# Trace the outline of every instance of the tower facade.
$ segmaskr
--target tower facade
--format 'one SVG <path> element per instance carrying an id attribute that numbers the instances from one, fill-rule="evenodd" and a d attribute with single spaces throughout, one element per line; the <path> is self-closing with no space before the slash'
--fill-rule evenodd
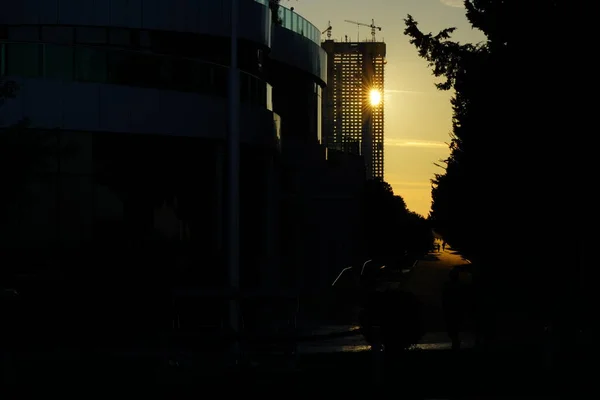
<path id="1" fill-rule="evenodd" d="M 384 179 L 384 73 L 386 61 L 386 45 L 382 42 L 338 42 L 326 39 L 321 45 L 328 54 L 327 68 L 328 83 L 323 92 L 323 142 L 327 148 L 360 154 L 364 157 L 367 179 Z"/>

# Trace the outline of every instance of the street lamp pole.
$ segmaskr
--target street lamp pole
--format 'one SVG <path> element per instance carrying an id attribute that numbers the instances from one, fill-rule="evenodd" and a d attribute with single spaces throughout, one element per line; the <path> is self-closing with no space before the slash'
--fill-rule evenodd
<path id="1" fill-rule="evenodd" d="M 364 273 L 364 270 L 367 264 L 372 261 L 372 259 L 368 259 L 370 260 L 365 261 L 362 266 L 361 271 L 361 277 Z"/>
<path id="2" fill-rule="evenodd" d="M 229 324 L 233 334 L 232 355 L 234 364 L 238 364 L 240 353 L 238 336 L 240 332 L 240 314 L 239 297 L 240 281 L 239 277 L 240 273 L 239 246 L 240 236 L 239 216 L 240 156 L 239 109 L 240 98 L 238 60 L 238 0 L 231 0 L 231 17 L 230 22 L 231 26 L 229 84 L 228 105 L 229 111 L 228 140 L 227 144 L 228 166 L 227 176 L 228 180 L 228 210 L 227 220 L 228 224 L 227 235 L 228 273 L 230 291 L 229 306 Z"/>

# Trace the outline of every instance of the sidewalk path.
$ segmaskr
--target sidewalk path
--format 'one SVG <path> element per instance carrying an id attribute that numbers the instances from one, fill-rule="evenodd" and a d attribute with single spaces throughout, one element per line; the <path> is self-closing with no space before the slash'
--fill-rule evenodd
<path id="1" fill-rule="evenodd" d="M 447 247 L 444 251 L 430 253 L 420 261 L 402 285 L 401 288 L 414 294 L 421 300 L 424 306 L 423 315 L 426 334 L 417 347 L 424 349 L 446 349 L 450 347 L 450 342 L 447 336 L 442 305 L 442 293 L 443 285 L 447 281 L 449 272 L 454 266 L 469 263 L 460 255 Z M 471 347 L 473 340 L 472 335 L 464 334 L 464 347 Z"/>
<path id="2" fill-rule="evenodd" d="M 460 254 L 447 247 L 444 251 L 430 253 L 418 262 L 411 272 L 407 274 L 405 279 L 383 283 L 381 289 L 394 290 L 404 290 L 414 293 L 423 303 L 424 307 L 423 312 L 426 334 L 416 347 L 425 350 L 439 350 L 448 349 L 452 346 L 446 333 L 442 302 L 442 289 L 450 271 L 454 266 L 469 263 Z M 298 350 L 299 354 L 350 352 L 369 350 L 370 346 L 358 331 L 359 327 L 355 325 L 347 325 L 332 324 L 315 327 L 308 334 L 318 336 L 333 336 L 329 338 L 315 338 L 315 340 L 305 340 L 298 343 Z M 463 333 L 463 347 L 472 347 L 474 339 L 469 333 Z"/>
<path id="3" fill-rule="evenodd" d="M 320 327 L 312 331 L 310 335 L 314 335 L 314 340 L 302 340 L 297 343 L 298 354 L 332 353 L 339 352 L 353 352 L 369 350 L 370 346 L 365 340 L 363 336 L 360 332 L 360 327 L 355 325 L 333 325 Z"/>

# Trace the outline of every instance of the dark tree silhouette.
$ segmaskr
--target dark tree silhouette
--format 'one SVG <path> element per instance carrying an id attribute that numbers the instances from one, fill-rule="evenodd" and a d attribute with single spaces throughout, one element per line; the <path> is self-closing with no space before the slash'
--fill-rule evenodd
<path id="1" fill-rule="evenodd" d="M 279 12 L 280 4 L 281 0 L 269 0 L 269 7 L 271 11 L 271 17 L 272 23 L 279 24 L 283 23 L 282 22 L 281 18 L 279 16 Z"/>
<path id="2" fill-rule="evenodd" d="M 573 17 L 580 11 L 573 2 L 562 1 L 466 0 L 465 4 L 467 16 L 473 27 L 483 32 L 488 40 L 479 44 L 463 44 L 450 40 L 454 28 L 445 29 L 436 35 L 423 33 L 410 14 L 405 21 L 405 33 L 423 58 L 429 62 L 435 76 L 445 78 L 437 85 L 440 90 L 453 90 L 453 132 L 450 144 L 451 156 L 443 162 L 444 171 L 434 176 L 432 191 L 433 200 L 430 220 L 447 241 L 477 264 L 476 277 L 483 295 L 481 303 L 486 315 L 496 317 L 485 324 L 487 332 L 499 332 L 503 327 L 519 324 L 521 338 L 538 334 L 542 323 L 561 318 L 569 309 L 573 310 L 577 284 L 575 258 L 581 235 L 572 211 L 584 197 L 582 188 L 558 188 L 557 182 L 585 171 L 585 159 L 575 140 L 555 140 L 567 133 L 574 134 L 583 127 L 581 98 L 575 95 L 574 85 L 583 85 L 576 61 L 586 39 L 580 34 L 581 41 L 564 42 L 563 38 L 577 27 L 578 19 Z"/>
<path id="3" fill-rule="evenodd" d="M 271 11 L 272 15 L 271 18 L 273 23 L 280 25 L 281 25 L 283 21 L 279 15 L 280 6 L 281 0 L 269 0 L 269 7 Z M 286 0 L 289 1 L 291 0 Z"/>
<path id="4" fill-rule="evenodd" d="M 401 260 L 408 253 L 414 257 L 418 257 L 427 251 L 432 246 L 433 238 L 428 221 L 423 217 L 407 209 L 404 199 L 400 196 L 394 194 L 393 190 L 388 183 L 380 180 L 370 180 L 366 182 L 364 200 L 365 240 L 369 257 L 380 260 L 384 263 L 395 263 Z"/>

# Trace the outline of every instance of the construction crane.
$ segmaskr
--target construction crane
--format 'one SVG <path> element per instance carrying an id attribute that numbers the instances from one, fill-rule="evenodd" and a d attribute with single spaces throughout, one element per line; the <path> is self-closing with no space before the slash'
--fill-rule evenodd
<path id="1" fill-rule="evenodd" d="M 345 22 L 355 24 L 359 26 L 363 26 L 371 28 L 372 41 L 375 42 L 376 40 L 375 36 L 376 34 L 376 30 L 382 31 L 382 27 L 376 26 L 373 19 L 372 18 L 372 23 L 370 24 L 363 23 L 349 20 L 345 20 Z"/>
<path id="2" fill-rule="evenodd" d="M 330 21 L 328 21 L 328 27 L 321 33 L 323 34 L 327 33 L 327 39 L 330 40 L 332 35 L 332 27 Z"/>

